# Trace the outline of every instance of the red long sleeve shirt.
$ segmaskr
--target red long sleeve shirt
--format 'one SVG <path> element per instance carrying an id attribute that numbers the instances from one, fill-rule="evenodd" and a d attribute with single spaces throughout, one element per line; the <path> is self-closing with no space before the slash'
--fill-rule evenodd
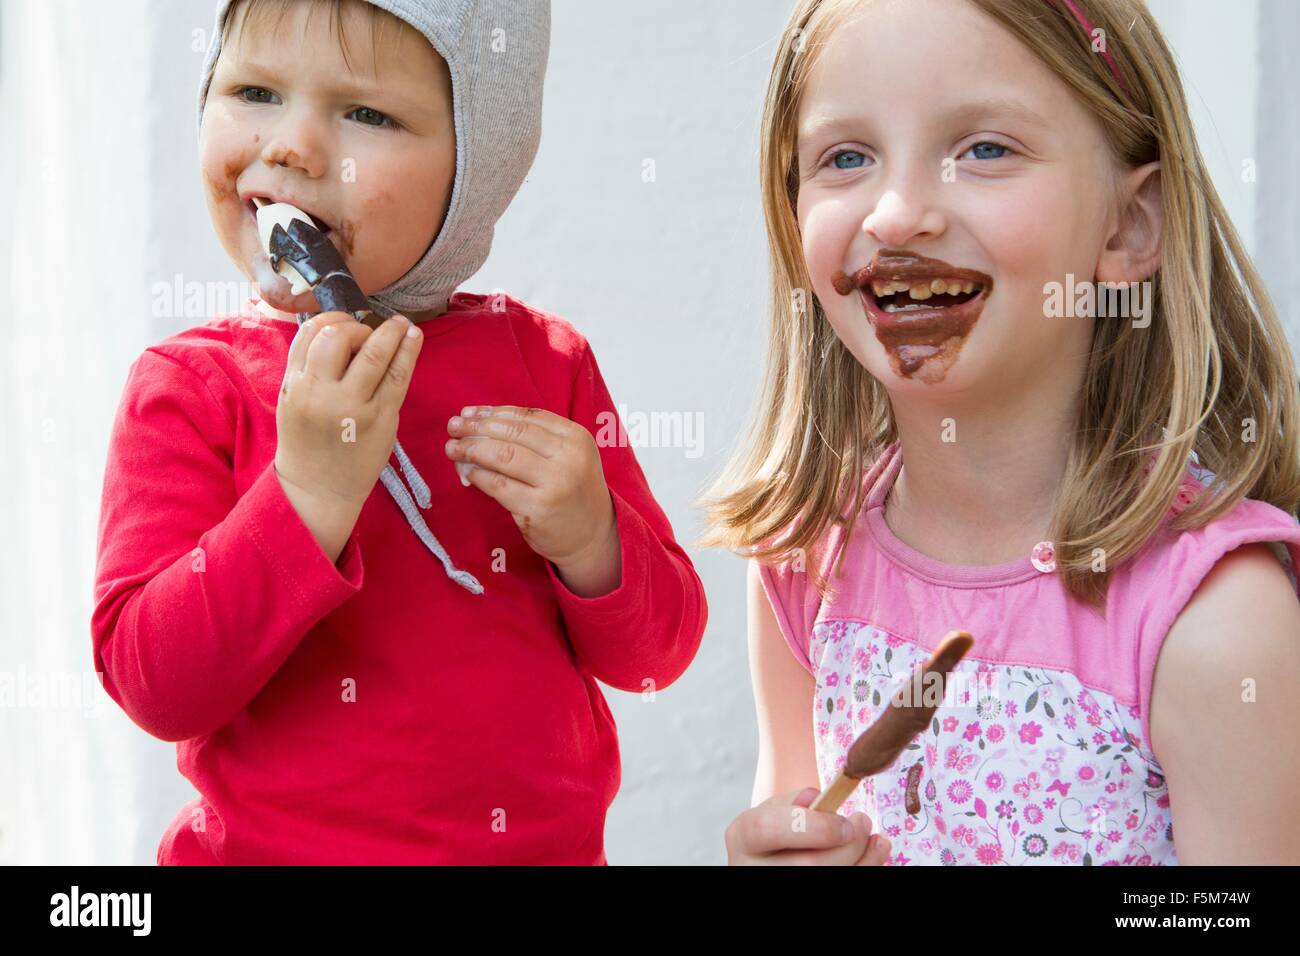
<path id="1" fill-rule="evenodd" d="M 274 471 L 277 398 L 296 325 L 260 314 L 251 299 L 240 312 L 176 335 L 146 350 L 130 369 L 111 435 L 100 517 L 92 631 L 95 665 L 111 698 L 145 731 L 178 744 L 178 767 L 201 795 L 179 812 L 159 845 L 158 862 L 243 864 L 410 863 L 604 863 L 603 826 L 621 777 L 616 728 L 596 680 L 630 692 L 665 688 L 685 670 L 699 646 L 706 619 L 704 589 L 628 446 L 601 442 L 600 453 L 621 541 L 622 578 L 613 592 L 590 599 L 571 594 L 552 565 L 528 548 L 508 511 L 476 488 L 463 486 L 444 450 L 447 420 L 469 403 L 543 407 L 599 433 L 598 413 L 615 410 L 589 345 L 569 324 L 510 298 L 495 312 L 486 296 L 457 293 L 446 314 L 421 326 L 426 338 L 400 416 L 398 438 L 433 492 L 424 519 L 456 563 L 482 581 L 486 593 L 475 596 L 451 581 L 378 482 L 337 562 L 330 561 L 285 496 Z"/>

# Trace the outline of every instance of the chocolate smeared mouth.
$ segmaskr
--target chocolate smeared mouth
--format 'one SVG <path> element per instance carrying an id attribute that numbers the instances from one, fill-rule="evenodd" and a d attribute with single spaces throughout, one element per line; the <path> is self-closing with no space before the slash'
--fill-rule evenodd
<path id="1" fill-rule="evenodd" d="M 870 263 L 851 276 L 839 270 L 831 277 L 836 292 L 846 296 L 858 291 L 865 312 L 900 376 L 910 377 L 928 364 L 927 382 L 938 382 L 956 358 L 961 346 L 981 314 L 994 284 L 991 276 L 976 270 L 958 268 L 945 262 L 899 250 L 877 250 Z"/>
<path id="2" fill-rule="evenodd" d="M 955 306 L 971 300 L 982 292 L 982 284 L 968 281 L 964 283 L 959 280 L 939 277 L 928 281 L 889 280 L 870 282 L 862 291 L 874 297 L 876 305 L 885 313 L 903 313 Z"/>
<path id="3" fill-rule="evenodd" d="M 949 325 L 959 317 L 973 322 L 992 289 L 993 279 L 980 271 L 959 268 L 942 261 L 896 250 L 878 250 L 869 264 L 850 276 L 840 270 L 831 278 L 836 291 L 847 296 L 856 289 L 862 297 L 865 310 L 879 333 L 916 332 L 939 325 Z"/>
<path id="4" fill-rule="evenodd" d="M 955 267 L 943 261 L 898 250 L 878 250 L 869 264 L 851 276 L 839 270 L 832 277 L 834 287 L 839 294 L 848 295 L 857 288 L 874 298 L 882 312 L 916 311 L 943 308 L 961 304 L 991 291 L 993 279 L 980 271 Z"/>

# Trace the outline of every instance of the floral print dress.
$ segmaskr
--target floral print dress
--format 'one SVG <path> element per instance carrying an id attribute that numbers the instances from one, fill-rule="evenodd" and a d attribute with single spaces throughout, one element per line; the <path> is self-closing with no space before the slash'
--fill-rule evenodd
<path id="1" fill-rule="evenodd" d="M 865 812 L 894 847 L 890 863 L 995 864 L 1009 863 L 1126 864 L 1176 863 L 1167 788 L 1157 760 L 1136 742 L 1139 723 L 1134 708 L 1121 705 L 1108 694 L 1085 688 L 1072 673 L 963 660 L 948 679 L 953 688 L 933 716 L 930 730 L 911 744 L 891 768 L 860 783 L 840 812 Z M 817 674 L 815 733 L 819 772 L 824 787 L 840 772 L 852 741 L 875 720 L 929 652 L 883 630 L 856 621 L 828 620 L 815 626 L 809 651 Z M 910 789 L 914 813 L 906 808 Z"/>

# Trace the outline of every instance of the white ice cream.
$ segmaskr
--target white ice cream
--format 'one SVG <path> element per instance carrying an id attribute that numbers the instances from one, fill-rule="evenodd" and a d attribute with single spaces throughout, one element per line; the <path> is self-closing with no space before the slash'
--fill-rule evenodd
<path id="1" fill-rule="evenodd" d="M 289 203 L 277 203 L 269 204 L 257 197 L 254 201 L 259 207 L 256 214 L 259 235 L 263 250 L 269 258 L 271 237 L 274 226 L 278 224 L 287 230 L 291 222 L 297 219 L 314 226 L 309 216 Z M 291 295 L 297 295 L 310 290 L 310 286 L 297 270 L 286 260 L 281 259 L 275 271 L 291 283 Z"/>

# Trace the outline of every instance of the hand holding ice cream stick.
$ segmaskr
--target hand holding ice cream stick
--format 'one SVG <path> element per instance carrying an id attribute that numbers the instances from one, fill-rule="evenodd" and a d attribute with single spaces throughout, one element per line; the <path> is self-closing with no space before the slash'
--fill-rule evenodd
<path id="1" fill-rule="evenodd" d="M 947 634 L 926 663 L 917 668 L 911 679 L 898 690 L 880 717 L 855 740 L 848 753 L 846 764 L 835 780 L 811 805 L 811 809 L 834 813 L 862 779 L 887 769 L 911 741 L 926 729 L 938 704 L 942 702 L 947 674 L 969 650 L 974 642 L 969 632 L 954 630 Z"/>

